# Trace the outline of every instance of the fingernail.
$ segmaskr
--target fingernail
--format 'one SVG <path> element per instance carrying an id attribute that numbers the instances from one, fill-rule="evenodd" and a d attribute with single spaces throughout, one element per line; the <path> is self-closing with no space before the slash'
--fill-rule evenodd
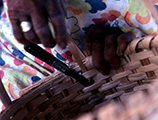
<path id="1" fill-rule="evenodd" d="M 106 72 L 101 70 L 102 71 L 98 71 L 103 75 L 106 75 Z"/>
<path id="2" fill-rule="evenodd" d="M 87 55 L 90 56 L 91 55 L 91 51 L 89 50 L 87 50 Z"/>
<path id="3" fill-rule="evenodd" d="M 116 52 L 117 56 L 123 56 L 123 53 L 121 53 L 119 47 L 117 47 L 117 51 Z"/>
<path id="4" fill-rule="evenodd" d="M 62 42 L 58 45 L 63 49 L 65 49 L 66 45 L 66 43 L 64 42 Z"/>
<path id="5" fill-rule="evenodd" d="M 117 47 L 116 55 L 117 54 L 119 53 L 119 47 Z"/>
<path id="6" fill-rule="evenodd" d="M 117 56 L 123 56 L 123 53 L 118 53 Z"/>

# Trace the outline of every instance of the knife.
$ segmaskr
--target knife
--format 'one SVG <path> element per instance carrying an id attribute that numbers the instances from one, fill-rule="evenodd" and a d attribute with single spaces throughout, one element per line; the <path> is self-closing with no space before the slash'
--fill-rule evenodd
<path id="1" fill-rule="evenodd" d="M 87 86 L 91 85 L 89 81 L 84 76 L 77 74 L 79 73 L 71 69 L 65 64 L 58 59 L 48 52 L 44 50 L 44 49 L 39 46 L 35 44 L 27 44 L 29 45 L 24 45 L 24 49 L 28 52 L 34 56 L 38 58 L 44 62 L 55 68 L 60 71 L 66 75 L 70 76 L 76 79 L 76 81 L 80 82 L 83 86 L 87 87 Z"/>

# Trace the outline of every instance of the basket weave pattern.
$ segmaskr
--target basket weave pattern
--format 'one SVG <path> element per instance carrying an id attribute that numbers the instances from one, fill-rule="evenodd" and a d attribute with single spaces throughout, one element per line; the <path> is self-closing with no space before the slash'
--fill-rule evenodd
<path id="1" fill-rule="evenodd" d="M 127 98 L 128 98 L 137 91 L 146 91 L 150 86 L 150 82 L 157 81 L 158 71 L 158 53 L 157 49 L 158 45 L 158 37 L 152 36 L 147 36 L 147 37 L 135 39 L 131 43 L 128 47 L 125 53 L 121 58 L 121 67 L 115 70 L 111 70 L 109 75 L 102 76 L 97 70 L 92 67 L 91 57 L 83 57 L 80 55 L 81 60 L 78 65 L 77 63 L 71 67 L 77 71 L 83 71 L 83 75 L 90 80 L 95 82 L 94 84 L 88 87 L 83 86 L 72 78 L 68 77 L 61 73 L 59 73 L 50 76 L 36 83 L 32 86 L 28 87 L 21 91 L 21 97 L 17 100 L 8 104 L 6 109 L 0 114 L 0 119 L 5 120 L 11 119 L 12 120 L 28 120 L 32 119 L 37 120 L 56 120 L 74 118 L 78 117 L 82 113 L 95 110 L 99 108 L 104 105 L 108 104 L 111 100 L 119 102 L 124 104 Z"/>

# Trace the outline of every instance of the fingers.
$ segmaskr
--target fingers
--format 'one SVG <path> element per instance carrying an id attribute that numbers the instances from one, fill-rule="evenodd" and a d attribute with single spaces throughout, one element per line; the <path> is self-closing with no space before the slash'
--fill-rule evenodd
<path id="1" fill-rule="evenodd" d="M 40 43 L 40 41 L 33 28 L 33 25 L 31 29 L 32 30 L 26 31 L 28 32 L 23 32 L 25 38 L 30 42 L 36 44 L 36 43 Z M 20 18 L 20 20 L 21 22 L 26 21 L 31 22 L 31 18 L 30 17 L 25 15 L 21 15 Z"/>
<path id="2" fill-rule="evenodd" d="M 125 33 L 120 35 L 107 35 L 109 36 L 105 37 L 104 48 L 104 58 L 107 62 L 111 64 L 112 67 L 117 68 L 120 66 L 120 60 L 118 56 L 124 52 L 128 44 L 129 43 L 136 37 L 134 33 L 132 32 L 127 32 L 129 33 Z"/>
<path id="3" fill-rule="evenodd" d="M 50 19 L 53 25 L 55 31 L 56 41 L 60 47 L 64 49 L 66 46 L 68 42 L 68 36 L 66 27 L 65 18 L 63 10 L 64 8 L 63 9 L 59 1 L 60 0 L 48 0 L 46 8 L 48 12 Z"/>
<path id="4" fill-rule="evenodd" d="M 107 35 L 109 36 L 105 37 L 104 44 L 104 59 L 109 63 L 113 66 L 111 67 L 118 68 L 120 64 L 120 60 L 116 54 L 116 50 L 117 46 L 115 45 L 118 43 L 116 43 L 118 35 Z"/>
<path id="5" fill-rule="evenodd" d="M 54 40 L 49 27 L 47 21 L 47 17 L 45 15 L 44 11 L 41 9 L 36 8 L 36 9 L 33 10 L 31 14 L 31 17 L 33 26 L 34 32 L 33 30 L 31 33 L 31 31 L 27 34 L 31 35 L 29 36 L 30 38 L 28 39 L 31 39 L 35 37 L 36 37 L 34 33 L 35 30 L 35 32 L 40 40 L 41 43 L 46 47 L 54 47 L 56 43 L 55 44 L 55 40 Z"/>
<path id="6" fill-rule="evenodd" d="M 119 35 L 113 34 L 112 34 L 105 37 L 104 42 L 99 41 L 95 41 L 92 43 L 90 44 L 94 44 L 92 46 L 92 59 L 94 67 L 103 74 L 107 74 L 109 71 L 110 66 L 116 68 L 118 68 L 120 65 L 120 57 L 119 59 L 117 51 L 122 53 L 124 52 L 126 48 L 128 43 L 135 38 L 135 34 L 133 32 L 130 32 Z M 88 38 L 87 42 L 92 39 L 94 39 L 90 37 L 92 36 L 93 38 L 95 35 L 95 33 L 92 28 L 92 31 L 89 31 L 93 33 L 93 35 L 91 34 Z"/>
<path id="7" fill-rule="evenodd" d="M 35 44 L 40 43 L 40 41 L 34 30 L 35 29 L 33 29 L 29 30 L 29 31 L 24 33 L 25 38 L 30 42 Z"/>
<path id="8" fill-rule="evenodd" d="M 103 53 L 103 48 L 104 50 L 103 46 L 104 48 L 103 42 L 97 41 L 98 40 L 94 41 L 92 48 L 92 59 L 93 65 L 97 70 L 103 74 L 103 75 L 108 74 L 109 70 L 109 64 L 104 60 Z"/>
<path id="9" fill-rule="evenodd" d="M 132 32 L 131 31 L 126 33 L 125 33 L 121 35 L 117 38 L 117 43 L 118 49 L 117 47 L 118 54 L 123 53 L 125 51 L 128 44 L 129 43 L 134 39 L 136 38 L 136 35 Z"/>
<path id="10" fill-rule="evenodd" d="M 20 43 L 24 44 L 28 44 L 29 42 L 25 39 L 24 35 L 20 26 L 20 21 L 15 19 L 10 19 L 12 25 L 13 31 L 15 37 Z"/>
<path id="11" fill-rule="evenodd" d="M 95 30 L 96 26 L 92 26 L 85 38 L 84 43 L 86 51 L 88 55 L 91 55 L 92 49 L 92 44 L 94 41 L 94 40 L 98 39 L 96 38 L 97 34 L 95 34 L 96 32 L 96 28 Z"/>
<path id="12" fill-rule="evenodd" d="M 44 1 L 39 0 L 27 1 L 24 0 L 16 3 L 12 1 L 7 2 L 9 7 L 8 9 L 9 17 L 13 17 L 15 19 L 11 19 L 11 21 L 14 27 L 13 26 L 13 30 L 14 32 L 16 37 L 21 43 L 26 44 L 31 43 L 29 42 L 36 43 L 41 43 L 46 47 L 53 47 L 56 43 L 56 42 L 51 33 L 48 23 L 48 12 L 55 30 L 57 42 L 63 49 L 67 45 L 68 37 L 68 35 L 66 31 L 66 27 L 64 17 L 59 0 L 50 0 Z M 21 21 L 27 21 L 32 23 L 32 29 L 26 32 L 22 32 L 22 30 L 20 24 Z M 12 16 L 10 13 L 12 13 L 13 12 Z"/>
<path id="13" fill-rule="evenodd" d="M 95 40 L 98 40 L 103 39 L 104 32 L 103 34 L 104 30 L 104 28 L 100 26 L 92 26 L 89 31 L 87 35 L 86 36 L 85 40 L 84 41 L 85 48 L 88 55 L 91 55 L 92 49 L 92 45 Z"/>

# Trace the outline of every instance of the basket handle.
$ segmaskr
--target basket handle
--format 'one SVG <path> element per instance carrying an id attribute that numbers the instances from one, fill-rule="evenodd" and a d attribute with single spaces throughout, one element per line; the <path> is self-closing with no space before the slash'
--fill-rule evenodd
<path id="1" fill-rule="evenodd" d="M 5 89 L 1 80 L 0 81 L 0 98 L 2 102 L 5 107 L 9 107 L 11 104 L 12 103 Z"/>

